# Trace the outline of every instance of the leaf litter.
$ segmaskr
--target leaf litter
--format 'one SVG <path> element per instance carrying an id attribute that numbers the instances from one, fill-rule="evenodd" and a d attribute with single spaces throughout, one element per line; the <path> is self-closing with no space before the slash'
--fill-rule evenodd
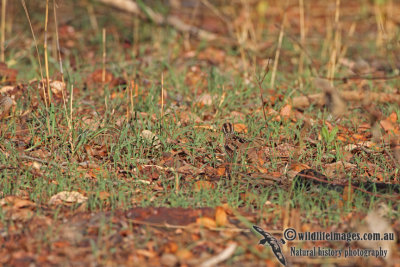
<path id="1" fill-rule="evenodd" d="M 264 12 L 263 0 L 240 8 L 233 21 L 236 28 L 238 43 L 227 45 L 204 44 L 183 34 L 175 44 L 167 44 L 171 62 L 161 64 L 164 55 L 160 41 L 146 48 L 134 59 L 125 51 L 118 51 L 134 69 L 119 66 L 115 61 L 101 69 L 95 48 L 89 46 L 80 51 L 79 40 L 87 37 L 85 31 L 66 24 L 58 27 L 64 60 L 68 60 L 72 71 L 80 74 L 80 79 L 64 82 L 57 73 L 49 81 L 53 110 L 46 119 L 44 103 L 49 97 L 45 80 L 18 80 L 22 73 L 4 63 L 0 64 L 1 91 L 0 103 L 1 163 L 1 179 L 0 264 L 12 266 L 88 265 L 95 262 L 101 265 L 192 266 L 257 265 L 278 266 L 271 249 L 258 246 L 258 239 L 250 230 L 254 223 L 279 237 L 288 225 L 299 231 L 376 232 L 394 232 L 398 235 L 400 227 L 398 216 L 399 180 L 398 170 L 400 163 L 398 106 L 400 97 L 390 80 L 395 64 L 388 65 L 373 58 L 339 58 L 339 78 L 318 77 L 307 83 L 311 90 L 306 91 L 298 84 L 288 81 L 294 76 L 279 77 L 276 88 L 262 88 L 262 101 L 250 78 L 254 64 L 266 65 L 260 53 L 274 53 L 268 47 L 275 43 L 268 40 L 257 42 L 253 26 L 265 27 L 276 35 L 278 28 L 253 19 L 248 12 Z M 395 242 L 373 243 L 390 251 L 387 259 L 349 259 L 346 264 L 372 265 L 395 262 L 400 246 Z M 227 122 L 233 123 L 234 140 L 243 140 L 247 145 L 232 152 L 228 161 L 221 126 Z M 308 23 L 318 32 L 326 33 L 319 20 L 327 17 L 324 4 L 319 3 L 312 7 Z M 201 17 L 190 21 L 220 34 L 229 32 L 224 24 L 214 24 Z M 168 81 L 161 101 L 159 74 L 161 69 L 145 70 L 155 66 L 168 69 L 174 78 Z M 322 216 L 306 206 L 315 204 L 316 200 L 325 200 L 332 205 L 326 208 L 328 216 Z M 362 209 L 357 202 L 358 198 L 375 201 L 372 206 L 390 203 L 379 210 Z M 298 55 L 286 48 L 280 61 L 295 63 Z M 319 245 L 344 249 L 346 245 L 321 242 L 303 242 L 304 247 Z M 282 6 L 265 4 L 276 20 L 280 21 Z M 220 21 L 233 10 L 228 8 L 220 12 L 213 11 L 214 19 Z M 355 10 L 352 4 L 343 3 L 342 9 L 345 19 Z M 296 20 L 298 7 L 287 9 L 286 16 Z M 293 20 L 287 34 L 297 34 L 301 30 Z M 81 59 L 95 67 L 87 71 L 80 68 Z M 293 64 L 283 63 L 281 73 L 293 71 Z M 305 258 L 316 264 L 324 264 L 324 259 Z M 156 111 L 166 104 L 163 118 Z M 243 79 L 243 84 L 231 81 L 232 76 Z M 288 257 L 290 263 L 297 264 L 300 258 Z M 175 48 L 181 50 L 183 57 L 172 54 Z M 73 56 L 72 49 L 82 54 L 82 59 Z M 135 44 L 126 41 L 125 47 L 131 50 Z M 316 57 L 317 64 L 325 64 L 323 58 Z M 113 26 L 109 29 L 112 37 L 117 31 Z M 360 242 L 358 246 L 366 248 L 372 245 Z M 340 192 L 338 201 L 331 191 Z M 182 17 L 191 15 L 182 9 Z M 178 74 L 170 70 L 173 63 Z M 43 183 L 44 192 L 38 190 Z M 332 259 L 340 264 L 342 259 Z"/>

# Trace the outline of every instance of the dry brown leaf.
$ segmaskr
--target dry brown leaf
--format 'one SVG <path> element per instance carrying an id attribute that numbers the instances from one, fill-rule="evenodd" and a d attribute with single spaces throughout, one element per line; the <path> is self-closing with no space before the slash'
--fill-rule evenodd
<path id="1" fill-rule="evenodd" d="M 36 204 L 31 201 L 19 198 L 20 197 L 12 196 L 8 196 L 0 200 L 0 206 L 5 213 L 9 216 L 10 216 L 11 220 L 26 221 L 31 219 L 34 214 L 33 212 L 34 208 L 35 210 Z"/>
<path id="2" fill-rule="evenodd" d="M 111 196 L 110 193 L 109 193 L 105 191 L 101 191 L 99 194 L 100 201 L 101 200 L 105 200 L 109 198 Z"/>
<path id="3" fill-rule="evenodd" d="M 288 120 L 292 114 L 292 106 L 290 104 L 286 104 L 281 110 L 280 112 L 280 116 L 285 120 Z"/>
<path id="4" fill-rule="evenodd" d="M 217 174 L 218 176 L 222 176 L 225 175 L 226 171 L 226 170 L 225 166 L 219 166 L 217 169 Z"/>
<path id="5" fill-rule="evenodd" d="M 189 259 L 193 257 L 192 252 L 191 254 L 190 250 L 186 249 L 181 249 L 176 252 L 176 256 L 178 257 L 180 261 L 184 261 Z"/>
<path id="6" fill-rule="evenodd" d="M 70 192 L 66 191 L 62 191 L 51 197 L 48 203 L 50 205 L 69 204 L 78 203 L 78 204 L 86 202 L 89 199 L 80 193 L 75 191 Z"/>
<path id="7" fill-rule="evenodd" d="M 309 169 L 311 168 L 307 165 L 302 163 L 294 163 L 290 165 L 289 169 L 293 171 L 299 172 L 305 169 Z"/>
<path id="8" fill-rule="evenodd" d="M 197 192 L 201 191 L 202 190 L 210 190 L 214 188 L 214 184 L 208 181 L 200 180 L 201 181 L 196 181 L 194 184 L 194 191 Z"/>
<path id="9" fill-rule="evenodd" d="M 182 123 L 183 124 L 187 124 L 192 122 L 196 123 L 200 123 L 203 121 L 200 118 L 200 117 L 193 113 L 188 111 L 183 111 L 178 115 L 180 115 L 180 119 Z"/>
<path id="10" fill-rule="evenodd" d="M 215 221 L 218 227 L 219 226 L 226 226 L 228 222 L 227 213 L 226 213 L 224 208 L 219 206 L 220 207 L 216 207 L 215 216 Z"/>
<path id="11" fill-rule="evenodd" d="M 247 193 L 242 193 L 240 194 L 240 198 L 243 202 L 248 203 L 255 203 L 257 201 L 258 197 L 257 195 L 251 192 L 245 192 Z"/>
<path id="12" fill-rule="evenodd" d="M 194 102 L 197 106 L 201 107 L 205 106 L 209 106 L 213 104 L 213 101 L 215 101 L 217 97 L 216 95 L 212 96 L 208 93 L 206 93 L 196 97 L 196 98 Z"/>
<path id="13" fill-rule="evenodd" d="M 344 174 L 345 171 L 349 171 L 349 170 L 357 168 L 357 165 L 346 162 L 340 161 L 338 161 L 330 164 L 326 164 L 324 167 L 325 171 L 325 175 L 329 177 L 337 177 Z"/>
<path id="14" fill-rule="evenodd" d="M 186 74 L 185 79 L 185 84 L 190 87 L 197 86 L 201 88 L 199 89 L 207 87 L 208 83 L 207 78 L 207 74 L 201 70 L 198 66 L 192 66 Z"/>
<path id="15" fill-rule="evenodd" d="M 20 209 L 25 208 L 32 209 L 36 207 L 36 204 L 33 202 L 28 200 L 22 199 L 18 197 L 14 196 L 7 196 L 7 197 L 0 199 L 0 205 L 4 211 L 10 208 Z"/>
<path id="16" fill-rule="evenodd" d="M 224 50 L 215 48 L 210 46 L 208 46 L 205 50 L 201 51 L 198 55 L 198 59 L 201 60 L 205 60 L 210 62 L 211 63 L 216 65 L 225 62 L 225 58 L 226 54 Z"/>
<path id="17" fill-rule="evenodd" d="M 16 81 L 16 77 L 18 73 L 18 71 L 17 70 L 8 68 L 8 67 L 4 62 L 0 62 L 0 78 L 1 80 L 5 80 L 9 83 L 13 83 Z"/>
<path id="18" fill-rule="evenodd" d="M 163 253 L 160 258 L 160 262 L 162 265 L 163 266 L 172 267 L 177 265 L 179 260 L 177 256 L 173 254 L 169 253 Z"/>
<path id="19" fill-rule="evenodd" d="M 211 218 L 207 217 L 201 217 L 196 219 L 196 224 L 207 228 L 212 229 L 217 227 L 217 225 L 216 221 Z"/>
<path id="20" fill-rule="evenodd" d="M 387 119 L 394 124 L 396 124 L 398 120 L 397 113 L 393 111 L 389 116 Z"/>
<path id="21" fill-rule="evenodd" d="M 391 131 L 395 129 L 395 127 L 391 121 L 390 119 L 387 119 L 380 121 L 380 124 L 386 132 L 387 132 Z"/>
<path id="22" fill-rule="evenodd" d="M 65 91 L 66 85 L 64 82 L 55 80 L 51 80 L 53 81 L 50 81 L 50 88 L 53 94 L 57 95 L 61 95 L 63 90 L 64 91 Z"/>
<path id="23" fill-rule="evenodd" d="M 235 124 L 234 125 L 234 131 L 238 133 L 247 133 L 247 126 L 243 124 L 239 123 Z"/>
<path id="24" fill-rule="evenodd" d="M 164 245 L 164 247 L 163 251 L 166 253 L 176 253 L 178 250 L 178 246 L 176 242 L 171 241 L 169 242 L 168 243 Z"/>
<path id="25" fill-rule="evenodd" d="M 140 135 L 140 136 L 148 142 L 152 144 L 155 148 L 160 148 L 161 144 L 160 146 L 161 143 L 159 139 L 155 134 L 148 130 L 143 130 Z"/>

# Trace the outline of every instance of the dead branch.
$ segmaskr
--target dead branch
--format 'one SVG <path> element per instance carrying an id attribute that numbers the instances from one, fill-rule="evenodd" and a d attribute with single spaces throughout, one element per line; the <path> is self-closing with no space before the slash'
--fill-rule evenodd
<path id="1" fill-rule="evenodd" d="M 204 267 L 209 267 L 216 266 L 226 260 L 230 258 L 233 254 L 237 246 L 237 244 L 235 243 L 230 243 L 222 252 L 217 255 L 212 257 L 204 262 L 199 266 Z"/>
<path id="2" fill-rule="evenodd" d="M 173 27 L 182 32 L 189 33 L 200 38 L 208 41 L 212 41 L 217 39 L 222 40 L 229 41 L 227 38 L 221 37 L 216 34 L 207 31 L 191 25 L 187 24 L 179 19 L 178 17 L 170 15 L 164 17 L 164 16 L 154 11 L 148 6 L 143 6 L 143 12 L 139 7 L 137 3 L 131 0 L 97 0 L 102 3 L 124 11 L 144 18 L 147 16 L 155 23 L 160 25 L 167 24 Z"/>
<path id="3" fill-rule="evenodd" d="M 342 99 L 349 101 L 355 101 L 359 102 L 363 100 L 368 97 L 370 101 L 375 101 L 381 103 L 400 103 L 400 94 L 384 93 L 371 92 L 351 91 L 344 91 L 339 93 Z M 308 107 L 312 104 L 316 105 L 321 106 L 325 104 L 324 93 L 319 93 L 303 96 L 299 96 L 292 99 L 292 104 L 293 108 L 298 108 L 303 109 Z"/>

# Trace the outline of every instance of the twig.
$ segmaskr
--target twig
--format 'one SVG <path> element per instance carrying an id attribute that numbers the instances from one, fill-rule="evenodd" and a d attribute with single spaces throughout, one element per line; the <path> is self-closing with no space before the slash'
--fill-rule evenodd
<path id="1" fill-rule="evenodd" d="M 359 91 L 343 91 L 339 93 L 342 99 L 349 101 L 356 101 L 360 102 L 367 97 L 373 101 L 384 103 L 400 103 L 400 94 L 395 94 L 385 93 L 373 92 L 363 93 Z M 318 93 L 316 94 L 307 95 L 295 97 L 292 100 L 292 107 L 301 109 L 306 108 L 312 104 L 322 106 L 324 103 L 324 93 Z"/>
<path id="2" fill-rule="evenodd" d="M 89 19 L 92 27 L 95 32 L 99 31 L 98 30 L 98 25 L 94 10 L 93 6 L 91 1 L 87 1 L 89 2 L 85 2 L 89 16 Z"/>
<path id="3" fill-rule="evenodd" d="M 340 14 L 340 0 L 336 0 L 335 17 L 335 29 L 334 42 L 332 51 L 329 63 L 328 64 L 329 68 L 328 69 L 328 77 L 332 78 L 334 76 L 336 68 L 336 64 L 341 44 L 340 41 L 341 36 L 340 33 L 340 20 L 339 22 Z"/>
<path id="4" fill-rule="evenodd" d="M 166 228 L 173 229 L 192 229 L 193 225 L 197 225 L 198 224 L 178 225 L 174 225 L 167 223 L 157 223 L 144 221 L 133 219 L 129 219 L 131 218 L 127 217 L 128 220 L 134 224 L 142 225 L 146 225 L 156 227 Z M 251 230 L 246 228 L 245 229 L 241 228 L 229 228 L 223 227 L 225 228 L 207 228 L 208 230 L 220 232 L 251 232 Z M 281 233 L 282 231 L 278 232 Z"/>
<path id="5" fill-rule="evenodd" d="M 43 83 L 44 78 L 43 75 L 42 66 L 39 52 L 38 47 L 37 39 L 36 39 L 32 24 L 30 18 L 27 7 L 26 6 L 25 0 L 21 0 L 22 5 L 24 9 L 26 16 L 28 20 L 32 35 L 35 45 L 37 55 L 38 59 L 41 81 L 44 97 L 46 108 L 48 107 L 47 99 L 45 91 L 45 87 Z"/>
<path id="6" fill-rule="evenodd" d="M 292 41 L 298 45 L 301 50 L 311 63 L 312 70 L 314 70 L 316 74 L 317 73 L 318 67 L 319 64 L 317 63 L 306 49 L 302 43 L 295 38 L 297 37 L 292 36 L 290 33 L 285 31 L 285 36 L 289 37 Z M 276 23 L 275 22 L 275 27 L 280 28 L 281 26 L 280 24 Z"/>
<path id="7" fill-rule="evenodd" d="M 218 18 L 224 22 L 227 27 L 228 30 L 230 35 L 233 36 L 233 29 L 231 20 L 230 20 L 223 15 L 218 9 L 219 8 L 214 7 L 208 0 L 201 0 L 201 2 L 215 14 Z"/>
<path id="8" fill-rule="evenodd" d="M 49 0 L 46 0 L 45 22 L 44 37 L 44 52 L 45 62 L 46 80 L 46 84 L 49 102 L 49 106 L 51 102 L 50 81 L 49 75 L 48 56 L 47 42 L 48 26 L 48 12 Z M 49 132 L 50 134 L 50 130 L 49 128 Z"/>
<path id="9" fill-rule="evenodd" d="M 357 75 L 352 75 L 354 76 L 340 77 L 334 77 L 328 78 L 330 77 L 325 77 L 319 76 L 319 78 L 330 80 L 340 80 L 345 82 L 348 80 L 389 80 L 396 79 L 400 78 L 400 75 L 388 76 L 377 76 L 369 77 Z"/>
<path id="10" fill-rule="evenodd" d="M 280 54 L 283 38 L 284 33 L 284 29 L 286 22 L 287 15 L 287 11 L 288 1 L 286 1 L 286 7 L 284 13 L 281 27 L 278 40 L 278 46 L 275 55 L 273 68 L 271 78 L 270 87 L 273 88 L 274 88 L 276 73 L 278 65 Z"/>
<path id="11" fill-rule="evenodd" d="M 305 43 L 305 29 L 304 10 L 304 0 L 299 0 L 299 4 L 300 20 L 300 42 L 303 47 L 304 47 Z M 298 70 L 299 76 L 300 85 L 301 89 L 303 87 L 303 83 L 301 75 L 303 74 L 304 60 L 304 51 L 305 50 L 301 49 L 300 54 Z"/>
<path id="12" fill-rule="evenodd" d="M 232 242 L 232 243 L 229 244 L 227 248 L 226 248 L 219 254 L 207 260 L 200 265 L 202 267 L 210 267 L 215 266 L 231 257 L 235 250 L 237 246 L 237 244 Z"/>
<path id="13" fill-rule="evenodd" d="M 5 61 L 5 26 L 6 10 L 6 6 L 7 0 L 2 0 L 1 18 L 1 37 L 0 41 L 1 49 L 0 57 L 0 61 L 3 62 Z"/>
<path id="14" fill-rule="evenodd" d="M 143 4 L 140 8 L 136 2 L 128 0 L 97 0 L 100 2 L 114 7 L 129 13 L 145 17 L 146 13 L 147 17 L 157 24 L 161 25 L 163 24 L 167 24 L 173 27 L 182 32 L 186 32 L 205 40 L 211 41 L 217 39 L 222 40 L 227 42 L 231 42 L 229 39 L 221 37 L 215 34 L 185 23 L 175 16 L 164 16 L 154 11 L 150 8 Z M 139 9 L 142 8 L 143 12 Z"/>
<path id="15" fill-rule="evenodd" d="M 43 164 L 48 165 L 50 165 L 62 168 L 63 169 L 67 169 L 67 168 L 62 166 L 62 165 L 52 162 L 53 161 L 44 160 L 37 158 L 21 154 L 17 156 L 19 157 L 18 158 L 23 160 L 36 161 Z"/>
<path id="16" fill-rule="evenodd" d="M 350 186 L 355 189 L 362 192 L 372 196 L 381 198 L 392 199 L 396 200 L 400 199 L 400 195 L 391 196 L 381 195 L 383 194 L 374 193 L 359 187 L 356 185 L 352 184 L 348 182 L 342 183 L 338 183 L 331 181 L 315 177 L 315 176 L 304 174 L 300 174 L 296 176 L 305 178 L 319 182 L 323 184 L 325 184 L 330 185 L 334 187 L 338 187 L 343 188 L 347 186 Z"/>
<path id="17" fill-rule="evenodd" d="M 247 174 L 243 173 L 237 173 L 240 175 L 243 177 L 244 177 L 252 179 L 260 179 L 267 180 L 275 182 L 282 182 L 282 179 L 277 178 L 273 176 L 268 175 L 256 176 L 258 177 L 251 176 Z"/>
<path id="18" fill-rule="evenodd" d="M 72 132 L 74 128 L 73 121 L 73 95 L 74 87 L 72 84 L 71 88 L 70 97 L 70 115 L 68 120 L 69 132 L 69 142 L 71 146 L 72 155 L 73 153 L 74 155 L 75 151 L 73 140 L 73 132 Z"/>
<path id="19" fill-rule="evenodd" d="M 102 30 L 102 51 L 103 49 L 102 58 L 102 80 L 103 86 L 105 82 L 105 78 L 106 70 L 105 72 L 106 58 L 106 30 L 104 27 Z"/>
<path id="20" fill-rule="evenodd" d="M 260 92 L 261 103 L 264 119 L 266 124 L 267 120 L 266 113 L 264 106 L 264 100 L 262 92 L 262 84 L 265 79 L 265 78 L 269 71 L 269 64 L 270 60 L 268 59 L 267 65 L 264 72 L 264 76 L 260 79 L 256 77 L 257 81 L 257 84 L 259 88 Z"/>
<path id="21" fill-rule="evenodd" d="M 63 83 L 65 82 L 64 79 L 63 67 L 62 62 L 60 44 L 59 40 L 58 25 L 56 8 L 56 4 L 55 0 L 53 0 L 53 8 L 55 25 L 56 39 L 57 49 L 59 65 L 61 76 L 62 81 Z M 65 101 L 64 96 L 64 90 L 62 90 L 63 96 L 64 101 Z"/>
<path id="22" fill-rule="evenodd" d="M 164 84 L 163 71 L 161 74 L 161 118 L 163 118 L 164 114 Z"/>

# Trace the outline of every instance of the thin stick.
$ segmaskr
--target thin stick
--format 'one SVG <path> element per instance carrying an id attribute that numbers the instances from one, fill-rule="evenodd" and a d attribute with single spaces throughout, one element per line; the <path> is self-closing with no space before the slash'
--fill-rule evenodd
<path id="1" fill-rule="evenodd" d="M 237 245 L 236 243 L 230 243 L 222 252 L 217 255 L 210 258 L 204 262 L 199 266 L 204 267 L 209 267 L 216 266 L 224 261 L 228 259 L 232 256 L 236 249 Z"/>
<path id="2" fill-rule="evenodd" d="M 128 102 L 130 101 L 131 92 L 132 82 L 131 80 L 131 83 L 128 85 L 127 90 L 127 96 Z M 130 111 L 129 113 L 130 108 L 130 104 L 128 103 L 126 108 L 126 117 L 129 122 L 130 115 Z"/>
<path id="3" fill-rule="evenodd" d="M 49 0 L 46 0 L 45 26 L 44 39 L 44 50 L 45 62 L 46 80 L 47 89 L 49 101 L 49 105 L 51 102 L 51 96 L 49 79 L 49 75 L 48 58 L 47 40 L 48 28 L 48 12 Z"/>
<path id="4" fill-rule="evenodd" d="M 128 122 L 132 117 L 133 105 L 133 92 L 134 82 L 135 81 L 131 80 L 130 85 L 129 83 L 127 94 L 128 94 L 128 98 L 130 103 L 127 104 L 127 114 L 126 114 Z"/>
<path id="5" fill-rule="evenodd" d="M 102 47 L 103 51 L 102 58 L 102 81 L 103 87 L 104 87 L 106 71 L 106 35 L 106 30 L 104 27 L 102 30 Z M 108 106 L 107 97 L 108 96 L 104 95 L 105 107 L 106 111 L 108 110 Z"/>
<path id="6" fill-rule="evenodd" d="M 95 32 L 99 31 L 98 30 L 98 25 L 94 10 L 93 6 L 91 2 L 92 1 L 89 1 L 85 3 L 87 7 L 87 10 L 89 15 L 89 19 L 92 27 Z"/>
<path id="7" fill-rule="evenodd" d="M 1 19 L 1 38 L 0 42 L 1 48 L 0 61 L 3 62 L 5 61 L 5 26 L 6 10 L 6 6 L 7 0 L 2 0 Z"/>
<path id="8" fill-rule="evenodd" d="M 375 1 L 374 9 L 375 13 L 375 17 L 377 26 L 378 34 L 376 40 L 376 44 L 378 47 L 382 47 L 384 34 L 385 32 L 384 26 L 380 4 L 379 5 L 378 1 Z"/>
<path id="9" fill-rule="evenodd" d="M 106 56 L 106 30 L 104 27 L 102 30 L 102 39 L 103 49 L 102 66 L 102 82 L 104 85 L 105 81 L 105 74 Z"/>
<path id="10" fill-rule="evenodd" d="M 178 194 L 180 189 L 180 182 L 179 184 L 180 180 L 179 177 L 178 172 L 175 172 L 175 193 Z"/>
<path id="11" fill-rule="evenodd" d="M 58 28 L 57 15 L 56 8 L 56 4 L 55 0 L 53 0 L 53 7 L 54 17 L 55 25 L 56 39 L 57 49 L 59 65 L 62 81 L 64 84 L 64 79 L 63 68 L 61 55 L 59 39 Z M 63 96 L 64 98 L 64 93 Z"/>
<path id="12" fill-rule="evenodd" d="M 67 121 L 69 132 L 69 141 L 71 148 L 72 153 L 74 153 L 74 147 L 72 135 L 73 126 L 72 123 L 72 112 L 73 92 L 73 85 L 71 90 L 70 97 L 70 116 L 68 116 L 68 113 L 66 105 L 66 97 L 64 92 L 64 88 L 62 91 L 62 95 L 65 113 L 65 114 Z M 59 65 L 62 81 L 65 84 L 64 78 L 62 61 L 60 48 L 58 30 L 57 14 L 56 9 L 56 5 L 55 0 L 53 0 L 55 26 L 56 34 L 57 49 L 58 53 Z"/>
<path id="13" fill-rule="evenodd" d="M 139 23 L 140 21 L 137 15 L 135 15 L 133 21 L 133 38 L 132 55 L 138 56 L 139 52 L 138 43 L 139 45 Z"/>
<path id="14" fill-rule="evenodd" d="M 131 116 L 132 118 L 134 108 L 133 93 L 134 85 L 135 87 L 135 83 L 133 80 L 131 83 L 130 99 L 131 108 L 130 110 Z M 137 85 L 136 86 L 137 88 Z"/>
<path id="15" fill-rule="evenodd" d="M 75 152 L 73 140 L 72 131 L 74 127 L 73 122 L 73 92 L 74 88 L 72 84 L 71 88 L 70 97 L 70 111 L 69 126 L 70 130 L 69 135 L 69 140 L 71 147 L 72 154 L 76 153 Z"/>
<path id="16" fill-rule="evenodd" d="M 43 75 L 42 66 L 39 52 L 38 47 L 37 40 L 35 36 L 33 28 L 31 22 L 30 18 L 26 5 L 25 0 L 21 0 L 21 2 L 22 4 L 28 20 L 33 38 L 35 45 L 38 61 L 39 65 L 41 80 L 45 102 L 46 108 L 48 107 L 46 93 L 45 94 L 45 89 L 43 83 L 44 78 Z"/>
<path id="17" fill-rule="evenodd" d="M 122 10 L 129 13 L 141 16 L 146 16 L 154 22 L 159 25 L 168 24 L 182 32 L 188 32 L 194 36 L 198 36 L 199 38 L 204 39 L 210 41 L 218 39 L 229 42 L 230 40 L 226 38 L 220 37 L 216 34 L 191 25 L 184 22 L 175 16 L 168 16 L 166 17 L 163 15 L 154 11 L 150 8 L 144 4 L 138 5 L 136 1 L 124 0 L 99 0 L 99 2 L 109 5 Z"/>
<path id="18" fill-rule="evenodd" d="M 333 78 L 335 73 L 337 57 L 337 55 L 340 49 L 340 29 L 339 25 L 340 11 L 340 0 L 336 0 L 335 19 L 335 31 L 334 44 L 330 60 L 330 67 L 328 71 L 328 76 L 329 78 Z"/>
<path id="19" fill-rule="evenodd" d="M 270 87 L 273 88 L 274 88 L 275 79 L 276 77 L 276 73 L 278 65 L 282 43 L 284 33 L 284 29 L 286 22 L 286 15 L 287 11 L 285 7 L 285 9 L 283 19 L 283 21 L 281 25 L 280 34 L 279 32 L 278 46 L 276 51 L 275 56 L 272 74 L 271 77 Z M 287 0 L 286 3 L 286 7 L 288 3 L 288 1 Z"/>
<path id="20" fill-rule="evenodd" d="M 303 47 L 304 47 L 305 43 L 305 30 L 304 11 L 304 0 L 299 0 L 300 21 L 300 42 Z M 304 51 L 305 50 L 301 49 L 300 54 L 298 70 L 299 75 L 300 87 L 301 89 L 303 86 L 302 76 L 303 72 L 304 65 L 303 67 L 304 61 Z"/>
<path id="21" fill-rule="evenodd" d="M 260 92 L 261 103 L 263 114 L 266 123 L 267 121 L 266 112 L 264 106 L 264 100 L 262 92 L 262 84 L 265 78 L 269 71 L 269 64 L 270 60 L 268 59 L 267 65 L 265 69 L 263 77 L 260 79 L 257 78 L 257 84 L 259 88 Z"/>
<path id="22" fill-rule="evenodd" d="M 161 78 L 161 118 L 163 117 L 164 113 L 164 84 L 163 73 L 162 71 Z"/>

